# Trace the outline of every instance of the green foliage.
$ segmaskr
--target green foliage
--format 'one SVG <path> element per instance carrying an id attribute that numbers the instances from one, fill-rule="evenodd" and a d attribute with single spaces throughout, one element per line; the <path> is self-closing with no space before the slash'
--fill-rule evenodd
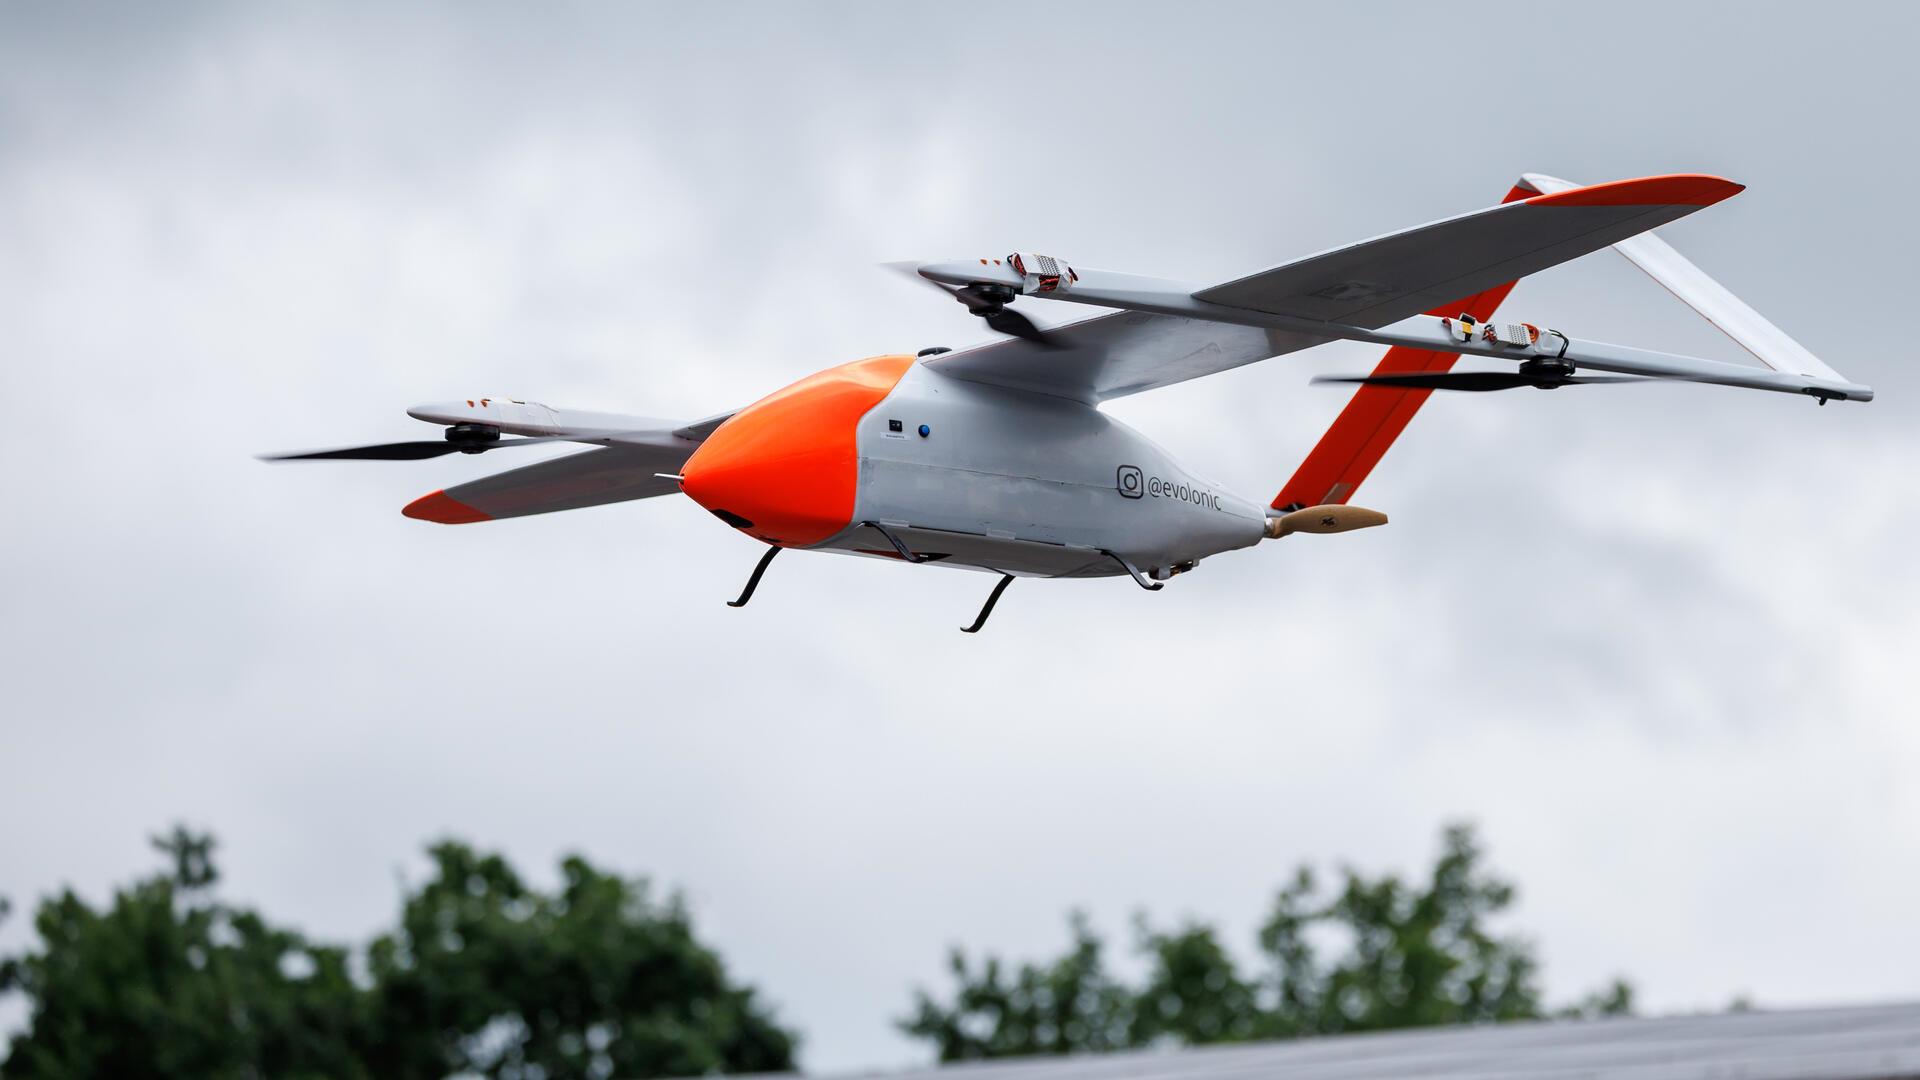
<path id="1" fill-rule="evenodd" d="M 1320 988 L 1317 1031 L 1354 1031 L 1529 1018 L 1541 1015 L 1531 949 L 1521 941 L 1491 937 L 1484 922 L 1512 904 L 1513 886 L 1479 871 L 1482 852 L 1470 828 L 1456 825 L 1445 830 L 1441 855 L 1424 890 L 1411 888 L 1392 874 L 1371 882 L 1347 870 L 1343 889 L 1319 917 L 1350 932 L 1351 952 L 1328 972 Z"/>
<path id="2" fill-rule="evenodd" d="M 110 908 L 97 912 L 69 890 L 42 902 L 34 919 L 42 951 L 7 960 L 0 989 L 23 991 L 30 1001 L 31 1028 L 14 1040 L 0 1069 L 7 1077 L 306 1076 L 354 1077 L 367 1075 L 351 1048 L 366 1034 L 363 992 L 349 979 L 344 951 L 311 944 L 295 933 L 271 927 L 251 912 L 218 904 L 208 893 L 216 875 L 211 859 L 213 840 L 178 828 L 153 844 L 170 858 L 173 869 L 117 893 Z"/>
<path id="3" fill-rule="evenodd" d="M 655 903 L 644 885 L 601 873 L 576 856 L 562 862 L 563 885 L 553 896 L 531 891 L 502 859 L 448 841 L 433 848 L 435 878 L 406 901 L 398 929 L 372 944 L 370 964 L 383 1039 L 377 1074 L 425 1076 L 457 1071 L 492 1077 L 580 1077 L 686 1075 L 717 1071 L 764 1071 L 791 1067 L 795 1039 L 757 1006 L 751 990 L 731 985 L 718 956 L 697 941 L 679 898 Z"/>
<path id="4" fill-rule="evenodd" d="M 1605 1017 L 1634 1015 L 1634 992 L 1632 986 L 1623 980 L 1615 978 L 1608 986 L 1590 993 L 1578 1001 L 1556 1011 L 1555 1015 L 1562 1018 L 1577 1019 L 1593 1019 Z M 1740 1012 L 1752 1007 L 1741 998 L 1737 998 L 1728 1008 L 1728 1012 Z"/>
<path id="5" fill-rule="evenodd" d="M 1138 989 L 1117 981 L 1100 966 L 1101 940 L 1076 913 L 1070 953 L 1050 965 L 1024 965 L 1011 983 L 1001 979 L 1002 963 L 991 957 L 976 965 L 957 949 L 950 958 L 957 989 L 950 1004 L 920 992 L 901 1030 L 932 1043 L 945 1061 L 1027 1054 L 1083 1052 L 1171 1043 L 1190 1045 L 1331 1033 L 1543 1017 L 1532 950 L 1523 940 L 1495 936 L 1486 924 L 1513 902 L 1514 888 L 1483 869 L 1483 853 L 1471 828 L 1456 825 L 1444 831 L 1441 855 L 1424 882 L 1410 885 L 1392 874 L 1373 879 L 1345 869 L 1339 888 L 1322 897 L 1311 870 L 1303 866 L 1279 893 L 1257 939 L 1263 971 L 1244 974 L 1213 928 L 1194 922 L 1164 933 L 1139 920 L 1136 946 L 1148 969 Z M 1048 1025 L 1047 1007 L 1058 1000 L 1041 992 L 1089 973 L 1098 978 L 1098 1011 L 1075 1013 L 1075 1026 Z M 1559 1015 L 1613 1015 L 1631 1012 L 1632 988 L 1618 981 Z M 1333 960 L 1321 960 L 1321 949 L 1335 949 Z"/>
<path id="6" fill-rule="evenodd" d="M 1210 927 L 1192 922 L 1171 933 L 1156 932 L 1143 918 L 1137 922 L 1138 950 L 1150 961 L 1147 979 L 1135 996 L 1129 1030 L 1131 1045 L 1139 1046 L 1165 1040 L 1194 1045 L 1247 1040 L 1257 1034 L 1260 1015 L 1257 986 L 1239 976 L 1234 960 Z"/>
<path id="7" fill-rule="evenodd" d="M 213 838 L 179 829 L 155 841 L 171 868 L 116 894 L 109 908 L 97 912 L 70 891 L 42 902 L 35 917 L 41 951 L 0 960 L 0 992 L 19 991 L 29 999 L 30 1027 L 14 1040 L 0 1069 L 6 1077 L 439 1077 L 458 1072 L 498 1078 L 639 1076 L 790 1068 L 795 1039 L 743 988 L 730 982 L 718 956 L 697 941 L 681 902 L 651 900 L 645 883 L 604 874 L 576 857 L 563 862 L 563 886 L 551 896 L 527 887 L 503 859 L 451 842 L 434 846 L 432 878 L 405 899 L 399 926 L 369 947 L 360 979 L 347 949 L 318 945 L 214 898 Z"/>
<path id="8" fill-rule="evenodd" d="M 1074 943 L 1062 958 L 1046 966 L 1024 965 L 1009 978 L 998 960 L 989 957 L 976 973 L 959 949 L 950 954 L 951 969 L 960 987 L 954 1007 L 944 1010 L 923 993 L 918 996 L 917 1014 L 902 1025 L 913 1034 L 936 1041 L 946 1060 L 1116 1049 L 1131 1045 L 1132 995 L 1108 974 L 1102 958 L 1103 945 L 1079 912 L 1069 919 Z"/>

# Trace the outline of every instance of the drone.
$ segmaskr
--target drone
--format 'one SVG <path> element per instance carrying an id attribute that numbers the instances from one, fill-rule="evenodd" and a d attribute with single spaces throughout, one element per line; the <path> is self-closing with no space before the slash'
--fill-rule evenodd
<path id="1" fill-rule="evenodd" d="M 518 399 L 486 397 L 417 406 L 408 415 L 445 428 L 443 438 L 267 456 L 268 460 L 413 460 L 567 442 L 594 448 L 432 492 L 404 507 L 406 517 L 445 524 L 466 524 L 682 494 L 766 548 L 732 607 L 746 606 L 776 555 L 787 549 L 832 552 L 999 575 L 967 633 L 978 633 L 1014 578 L 1125 578 L 1152 592 L 1212 556 L 1299 534 L 1334 534 L 1386 524 L 1386 514 L 1351 503 L 1356 490 L 1433 391 L 1485 392 L 1669 381 L 1799 394 L 1819 402 L 1872 400 L 1872 388 L 1848 381 L 1649 231 L 1738 194 L 1744 186 L 1709 174 L 1662 175 L 1586 186 L 1526 173 L 1499 205 L 1322 252 L 1229 281 L 1207 285 L 1090 269 L 1038 253 L 895 265 L 959 302 L 1000 337 L 977 347 L 872 356 L 814 373 L 742 408 L 687 422 L 554 408 Z M 1388 347 L 1370 374 L 1318 377 L 1313 381 L 1358 384 L 1352 398 L 1276 496 L 1263 504 L 1208 480 L 1099 407 L 1105 402 L 1336 341 L 1360 341 Z M 1494 319 L 1518 279 L 1611 246 L 1746 349 L 1763 367 L 1595 342 L 1532 323 Z M 1110 312 L 1044 330 L 1015 305 L 1046 302 L 1090 305 Z M 1494 361 L 1495 370 L 1453 371 L 1462 355 Z"/>

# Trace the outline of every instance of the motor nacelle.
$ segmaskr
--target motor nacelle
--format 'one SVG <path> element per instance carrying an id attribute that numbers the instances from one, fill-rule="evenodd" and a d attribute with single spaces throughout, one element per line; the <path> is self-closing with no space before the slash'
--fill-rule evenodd
<path id="1" fill-rule="evenodd" d="M 479 454 L 499 443 L 501 438 L 501 429 L 493 425 L 473 423 L 458 423 L 449 427 L 444 433 L 445 439 L 456 446 L 462 454 Z"/>

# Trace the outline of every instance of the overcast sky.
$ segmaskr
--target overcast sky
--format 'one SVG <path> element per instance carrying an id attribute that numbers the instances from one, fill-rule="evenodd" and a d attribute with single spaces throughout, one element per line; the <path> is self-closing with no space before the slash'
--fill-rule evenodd
<path id="1" fill-rule="evenodd" d="M 327 938 L 358 942 L 391 920 L 425 841 L 449 832 L 504 851 L 544 882 L 563 851 L 687 890 L 703 933 L 805 1033 L 805 1066 L 835 1072 L 925 1059 L 890 1027 L 954 941 L 1028 957 L 1058 949 L 1074 904 L 1123 940 L 1132 911 L 1218 920 L 1244 948 L 1274 889 L 1299 860 L 1419 872 L 1446 820 L 1475 820 L 1521 899 L 1506 927 L 1536 940 L 1556 999 L 1627 974 L 1651 1011 L 1920 998 L 1920 717 L 1915 716 L 1920 448 L 1912 326 L 1917 8 L 1898 4 L 1775 11 L 1747 5 L 1021 6 L 792 6 L 8 8 L 0 18 L 0 494 L 0 893 L 16 901 L 0 949 L 23 945 L 33 899 L 69 883 L 94 899 L 155 864 L 144 837 L 178 819 L 218 832 L 228 895 Z M 1864 406 L 1699 386 L 1435 397 L 1358 495 L 1393 525 L 1222 555 L 1153 596 L 1122 580 L 1017 583 L 981 636 L 959 635 L 992 582 L 979 576 L 812 555 L 778 561 L 750 609 L 727 609 L 760 549 L 680 497 L 455 529 L 401 518 L 412 497 L 505 467 L 496 458 L 267 467 L 255 452 L 428 435 L 406 405 L 487 394 L 688 420 L 742 404 L 817 369 L 863 356 L 981 339 L 960 308 L 875 269 L 878 261 L 1036 248 L 1096 267 L 1206 281 L 1497 201 L 1523 170 L 1592 182 L 1666 171 L 1714 171 L 1751 189 L 1661 234 L 1880 400 Z M 1348 396 L 1307 377 L 1370 366 L 1376 348 L 1338 344 L 1114 403 L 1110 411 L 1230 488 L 1270 498 Z M 1590 338 L 1737 360 L 1742 354 L 1621 259 L 1605 252 L 1521 284 L 1504 311 Z"/>

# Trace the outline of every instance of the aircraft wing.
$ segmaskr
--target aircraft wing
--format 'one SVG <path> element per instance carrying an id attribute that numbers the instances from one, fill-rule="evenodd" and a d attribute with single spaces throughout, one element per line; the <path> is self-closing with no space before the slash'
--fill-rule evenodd
<path id="1" fill-rule="evenodd" d="M 403 509 L 405 516 L 447 524 L 460 524 L 568 510 L 675 493 L 680 489 L 676 480 L 655 475 L 676 472 L 698 444 L 685 442 L 682 446 L 618 444 L 556 458 L 489 476 L 424 496 Z"/>
<path id="2" fill-rule="evenodd" d="M 1379 327 L 1579 257 L 1678 219 L 1740 192 L 1744 186 L 1712 175 L 1681 174 L 1576 187 L 1477 211 L 1328 251 L 1193 293 L 1193 298 L 1207 303 L 1366 328 Z"/>
<path id="3" fill-rule="evenodd" d="M 1093 403 L 1203 376 L 1320 344 L 1331 338 L 1166 314 L 1126 311 L 1064 325 L 1045 332 L 1049 345 L 1013 338 L 934 357 L 925 363 L 935 371 L 964 380 L 1005 386 Z"/>
<path id="4" fill-rule="evenodd" d="M 1744 186 L 1712 175 L 1678 174 L 1551 190 L 1519 188 L 1511 202 L 1320 253 L 1225 283 L 1207 286 L 1046 262 L 1061 272 L 1044 277 L 1017 268 L 1014 258 L 917 265 L 920 276 L 957 290 L 989 288 L 1016 295 L 1123 309 L 1120 313 L 1048 330 L 1046 336 L 1057 348 L 1017 338 L 931 359 L 928 366 L 954 377 L 1096 402 L 1175 383 L 1342 338 L 1427 349 L 1431 327 L 1392 325 L 1504 286 L 1522 277 L 1626 240 L 1736 194 Z M 1755 380 L 1717 365 L 1607 346 L 1565 357 L 1606 370 L 1800 392 L 1810 385 L 1792 380 Z M 1433 352 L 1497 352 L 1470 344 Z M 1840 396 L 1863 399 L 1851 383 Z M 1679 273 L 1661 271 L 1656 274 L 1670 283 Z M 1817 389 L 1842 383 L 1829 375 Z"/>

